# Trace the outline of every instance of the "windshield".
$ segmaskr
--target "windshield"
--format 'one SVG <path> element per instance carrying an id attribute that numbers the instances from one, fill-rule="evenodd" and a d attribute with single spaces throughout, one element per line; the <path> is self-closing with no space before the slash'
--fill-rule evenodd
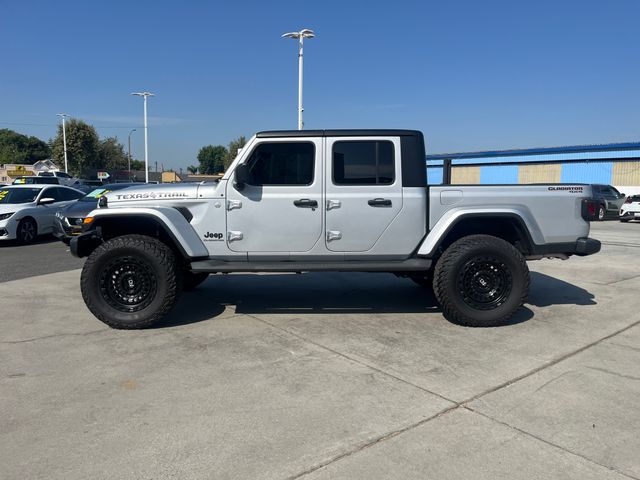
<path id="1" fill-rule="evenodd" d="M 42 189 L 40 188 L 0 188 L 0 204 L 21 204 L 34 202 L 37 196 Z"/>
<path id="2" fill-rule="evenodd" d="M 105 188 L 98 188 L 94 190 L 93 190 L 89 193 L 80 199 L 79 201 L 96 203 L 100 197 L 110 192 L 112 190 Z"/>

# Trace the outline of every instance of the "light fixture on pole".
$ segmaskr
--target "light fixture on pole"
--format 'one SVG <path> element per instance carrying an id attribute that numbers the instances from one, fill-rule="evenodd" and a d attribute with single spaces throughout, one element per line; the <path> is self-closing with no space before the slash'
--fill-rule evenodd
<path id="1" fill-rule="evenodd" d="M 62 113 L 60 113 L 56 115 L 62 118 L 63 141 L 64 156 L 65 168 L 65 173 L 68 173 L 68 167 L 67 150 L 66 135 L 66 131 L 65 120 L 69 115 Z"/>
<path id="2" fill-rule="evenodd" d="M 299 44 L 298 65 L 298 130 L 302 130 L 304 125 L 303 120 L 303 44 L 305 38 L 315 38 L 315 33 L 309 29 L 303 29 L 298 32 L 292 32 L 283 34 L 282 37 L 297 39 Z"/>
<path id="3" fill-rule="evenodd" d="M 147 111 L 147 98 L 151 96 L 156 96 L 152 93 L 148 92 L 135 92 L 130 95 L 143 97 L 144 111 L 144 140 L 145 162 L 145 182 L 148 183 L 149 181 L 148 174 L 149 170 L 148 161 L 148 134 Z"/>
<path id="4" fill-rule="evenodd" d="M 138 131 L 136 129 L 132 129 L 129 133 L 128 138 L 128 165 L 129 181 L 131 178 L 131 134 L 136 131 Z"/>

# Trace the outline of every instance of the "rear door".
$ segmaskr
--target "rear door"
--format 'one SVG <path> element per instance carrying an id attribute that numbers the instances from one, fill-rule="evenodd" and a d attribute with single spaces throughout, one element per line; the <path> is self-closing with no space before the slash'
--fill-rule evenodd
<path id="1" fill-rule="evenodd" d="M 239 252 L 248 252 L 250 259 L 253 253 L 302 252 L 310 251 L 322 236 L 322 138 L 303 137 L 286 141 L 263 139 L 253 147 L 246 162 L 251 173 L 251 181 L 239 189 L 234 183 L 233 177 L 227 186 L 227 241 L 229 249 Z"/>
<path id="2" fill-rule="evenodd" d="M 365 252 L 372 249 L 377 241 L 402 208 L 403 203 L 400 164 L 400 141 L 398 137 L 327 137 L 325 146 L 326 202 L 326 245 L 328 250 L 336 252 Z"/>

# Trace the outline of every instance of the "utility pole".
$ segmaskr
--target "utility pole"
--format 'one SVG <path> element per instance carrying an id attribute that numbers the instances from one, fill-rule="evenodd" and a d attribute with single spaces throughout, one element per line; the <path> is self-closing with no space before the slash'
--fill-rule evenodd
<path id="1" fill-rule="evenodd" d="M 66 135 L 66 131 L 65 120 L 68 115 L 63 113 L 60 113 L 56 115 L 62 118 L 63 141 L 65 169 L 65 173 L 68 173 L 68 167 L 67 150 Z"/>
<path id="2" fill-rule="evenodd" d="M 136 131 L 138 131 L 136 129 L 132 129 L 129 133 L 128 138 L 128 172 L 129 180 L 131 180 L 131 158 L 132 160 L 131 151 L 131 134 Z"/>
<path id="3" fill-rule="evenodd" d="M 149 180 L 148 147 L 148 131 L 147 108 L 147 99 L 151 96 L 156 96 L 152 93 L 148 92 L 135 92 L 130 95 L 143 97 L 144 111 L 144 140 L 145 162 L 145 182 L 148 184 Z"/>

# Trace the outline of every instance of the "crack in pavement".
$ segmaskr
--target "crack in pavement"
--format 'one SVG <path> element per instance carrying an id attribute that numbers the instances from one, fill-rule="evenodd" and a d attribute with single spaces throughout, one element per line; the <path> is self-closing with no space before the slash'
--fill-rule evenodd
<path id="1" fill-rule="evenodd" d="M 245 313 L 249 317 L 318 347 L 331 352 L 350 361 L 368 368 L 449 402 L 454 404 L 450 407 L 445 409 L 433 416 L 410 425 L 375 438 L 371 441 L 311 467 L 295 475 L 288 477 L 289 480 L 295 480 L 312 473 L 322 468 L 358 453 L 370 447 L 414 429 L 450 412 L 463 408 L 506 426 L 527 436 L 559 449 L 564 452 L 570 454 L 634 480 L 640 479 L 598 462 L 519 428 L 481 413 L 468 406 L 469 403 L 489 394 L 506 387 L 555 365 L 601 343 L 626 331 L 640 324 L 640 320 L 636 321 L 631 324 L 575 350 L 562 355 L 538 367 L 460 402 L 455 401 L 437 393 L 415 384 L 403 378 L 345 354 L 334 349 L 309 339 L 301 335 L 262 319 Z"/>
<path id="2" fill-rule="evenodd" d="M 97 330 L 81 333 L 65 333 L 55 334 L 32 338 L 28 339 L 9 341 L 4 341 L 0 342 L 0 344 L 18 344 L 38 341 L 41 340 L 59 337 L 70 336 L 83 336 L 90 335 L 111 330 L 110 328 L 106 328 Z"/>
<path id="3" fill-rule="evenodd" d="M 509 428 L 521 434 L 539 441 L 545 444 L 556 448 L 564 452 L 577 457 L 628 478 L 636 480 L 640 480 L 640 478 L 621 471 L 613 467 L 601 463 L 581 454 L 568 449 L 560 445 L 545 439 L 539 436 L 505 422 L 497 419 L 491 416 L 476 410 L 471 407 L 465 405 L 460 407 L 479 415 L 489 420 Z"/>

